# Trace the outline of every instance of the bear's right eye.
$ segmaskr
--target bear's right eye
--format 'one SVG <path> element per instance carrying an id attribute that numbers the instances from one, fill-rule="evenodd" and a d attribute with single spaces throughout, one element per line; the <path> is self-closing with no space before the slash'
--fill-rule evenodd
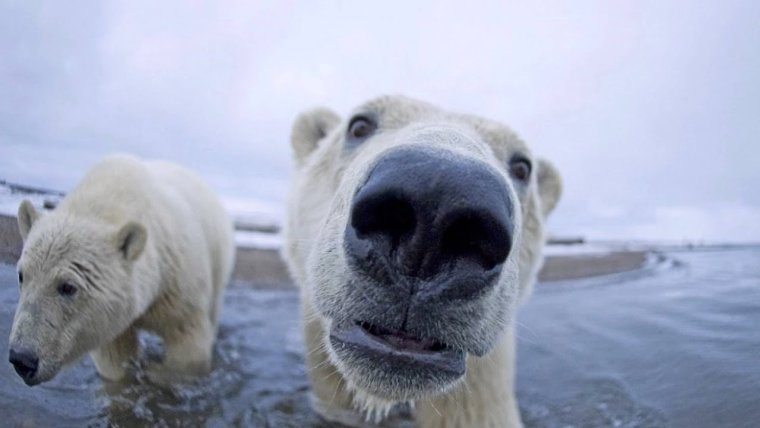
<path id="1" fill-rule="evenodd" d="M 510 172 L 516 179 L 524 182 L 528 180 L 532 169 L 530 161 L 521 157 L 517 157 L 510 162 Z"/>
<path id="2" fill-rule="evenodd" d="M 73 295 L 76 293 L 77 289 L 73 284 L 66 282 L 64 282 L 59 285 L 57 289 L 58 293 L 62 296 L 68 297 Z"/>
<path id="3" fill-rule="evenodd" d="M 23 274 L 20 270 L 18 273 L 18 280 L 19 284 L 23 283 Z"/>
<path id="4" fill-rule="evenodd" d="M 368 118 L 364 116 L 356 116 L 350 121 L 348 129 L 348 134 L 351 139 L 359 140 L 364 139 L 368 137 L 375 131 L 377 127 L 375 123 Z"/>

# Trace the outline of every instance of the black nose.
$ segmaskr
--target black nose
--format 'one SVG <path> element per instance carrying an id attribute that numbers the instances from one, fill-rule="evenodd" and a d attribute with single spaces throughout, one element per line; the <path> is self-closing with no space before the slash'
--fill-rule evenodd
<path id="1" fill-rule="evenodd" d="M 441 273 L 466 273 L 470 276 L 500 268 L 510 252 L 512 229 L 511 215 L 512 205 L 504 179 L 483 162 L 453 156 L 446 156 L 418 149 L 397 149 L 385 156 L 374 167 L 367 180 L 354 197 L 350 221 L 346 231 L 346 247 L 349 258 L 367 273 L 379 280 L 394 281 L 398 273 L 417 278 L 429 278 Z"/>
<path id="2" fill-rule="evenodd" d="M 32 381 L 37 372 L 39 360 L 35 353 L 28 350 L 20 349 L 15 349 L 11 348 L 9 355 L 9 360 L 12 365 L 19 376 L 28 384 Z"/>

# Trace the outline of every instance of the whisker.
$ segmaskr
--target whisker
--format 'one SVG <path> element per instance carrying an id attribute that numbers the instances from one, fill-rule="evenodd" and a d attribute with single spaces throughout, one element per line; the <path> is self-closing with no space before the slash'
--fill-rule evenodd
<path id="1" fill-rule="evenodd" d="M 338 374 L 338 372 L 337 368 L 332 371 L 332 372 L 327 375 L 323 377 L 322 381 L 326 381 L 336 374 Z"/>
<path id="2" fill-rule="evenodd" d="M 431 406 L 438 415 L 438 416 L 442 417 L 443 415 L 438 410 L 433 403 L 433 401 L 434 400 L 430 399 L 428 400 Z"/>
<path id="3" fill-rule="evenodd" d="M 311 350 L 306 353 L 305 356 L 310 356 L 315 353 L 321 351 L 326 350 L 326 345 L 323 343 Z"/>
<path id="4" fill-rule="evenodd" d="M 312 371 L 320 368 L 330 363 L 329 359 L 325 359 L 325 360 L 314 366 L 309 368 L 309 371 Z"/>
<path id="5" fill-rule="evenodd" d="M 328 405 L 328 407 L 332 406 L 333 403 L 341 386 L 342 382 L 340 381 L 339 380 L 336 384 L 336 387 L 333 394 L 331 399 Z"/>
<path id="6" fill-rule="evenodd" d="M 526 324 L 518 321 L 516 321 L 516 325 L 527 331 L 536 338 L 539 338 L 539 335 L 532 329 Z"/>

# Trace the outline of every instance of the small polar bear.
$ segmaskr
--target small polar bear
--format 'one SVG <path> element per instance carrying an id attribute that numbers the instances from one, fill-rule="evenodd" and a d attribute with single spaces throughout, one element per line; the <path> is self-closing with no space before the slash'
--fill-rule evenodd
<path id="1" fill-rule="evenodd" d="M 136 356 L 138 329 L 154 332 L 165 340 L 164 366 L 171 374 L 196 375 L 209 371 L 223 291 L 231 275 L 235 251 L 232 223 L 216 194 L 194 173 L 171 163 L 143 160 L 127 155 L 112 155 L 98 162 L 51 213 L 40 215 L 29 201 L 23 201 L 18 210 L 18 222 L 24 245 L 17 267 L 20 287 L 20 297 L 11 332 L 9 359 L 19 376 L 30 386 L 50 380 L 62 369 L 89 352 L 100 375 L 108 380 L 119 380 L 125 375 L 126 363 Z"/>
<path id="2" fill-rule="evenodd" d="M 424 427 L 515 427 L 521 424 L 514 392 L 514 320 L 518 302 L 528 296 L 542 262 L 545 219 L 558 202 L 561 191 L 560 176 L 551 164 L 534 156 L 524 142 L 502 124 L 474 116 L 449 112 L 419 101 L 399 96 L 377 98 L 355 109 L 346 121 L 326 108 L 303 113 L 295 122 L 291 139 L 297 165 L 288 210 L 283 255 L 300 289 L 307 366 L 312 388 L 313 408 L 327 420 L 357 426 L 382 418 L 395 403 L 412 403 L 417 424 Z"/>

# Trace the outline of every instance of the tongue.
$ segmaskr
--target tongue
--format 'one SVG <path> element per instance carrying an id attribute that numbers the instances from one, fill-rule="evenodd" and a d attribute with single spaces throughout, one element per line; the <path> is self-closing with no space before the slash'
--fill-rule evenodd
<path id="1" fill-rule="evenodd" d="M 416 351 L 427 351 L 432 349 L 435 345 L 434 341 L 427 339 L 419 339 L 397 334 L 386 334 L 379 336 L 384 340 L 394 347 L 400 349 Z"/>

